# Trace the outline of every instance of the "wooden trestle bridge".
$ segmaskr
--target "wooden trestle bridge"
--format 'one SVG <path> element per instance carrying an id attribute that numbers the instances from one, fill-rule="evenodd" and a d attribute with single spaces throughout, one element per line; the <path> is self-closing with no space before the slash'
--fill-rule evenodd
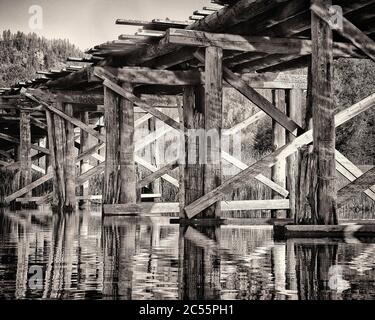
<path id="1" fill-rule="evenodd" d="M 7 169 L 19 169 L 20 189 L 4 198 L 6 204 L 41 200 L 31 196 L 31 190 L 49 180 L 53 180 L 53 208 L 61 212 L 75 211 L 77 201 L 102 198 L 104 214 L 179 212 L 182 219 L 219 218 L 221 210 L 272 209 L 277 213 L 281 210 L 298 223 L 337 224 L 336 208 L 361 191 L 375 201 L 375 169 L 363 172 L 335 149 L 336 128 L 375 105 L 375 93 L 345 110 L 335 114 L 332 83 L 334 59 L 342 57 L 375 60 L 375 0 L 324 0 L 240 0 L 236 1 L 218 1 L 194 13 L 187 21 L 160 20 L 144 21 L 118 19 L 117 24 L 141 26 L 141 30 L 134 35 L 121 35 L 118 40 L 98 45 L 89 51 L 91 58 L 69 58 L 69 61 L 86 63 L 81 67 L 68 67 L 61 70 L 40 71 L 40 78 L 1 89 L 0 112 L 1 166 Z M 238 124 L 225 134 L 234 134 L 265 116 L 272 117 L 274 151 L 254 164 L 248 165 L 221 149 L 223 118 L 223 90 L 225 86 L 232 87 L 258 107 L 258 113 Z M 184 150 L 180 159 L 161 165 L 141 158 L 135 152 L 153 143 L 166 132 L 158 128 L 139 142 L 134 137 L 138 126 L 149 121 L 155 129 L 155 118 L 179 133 Z M 179 188 L 179 203 L 142 202 L 141 188 L 161 178 Z M 256 179 L 273 190 L 273 200 L 221 201 L 232 191 L 250 183 Z M 211 155 L 205 163 L 189 163 L 189 152 L 196 152 L 201 142 L 190 138 L 190 130 L 216 130 L 219 138 L 204 144 L 206 153 Z M 87 180 L 104 171 L 104 184 L 101 196 L 90 196 Z M 238 168 L 240 172 L 225 180 L 222 173 L 222 160 Z M 340 190 L 336 190 L 336 170 L 348 179 L 348 184 Z M 141 180 L 137 178 L 137 166 L 144 167 L 152 173 Z M 285 71 L 305 67 L 309 69 L 308 75 L 294 75 Z M 273 102 L 268 100 L 255 89 L 273 90 Z M 176 108 L 178 119 L 168 115 L 163 108 Z M 40 171 L 44 176 L 32 182 L 32 170 Z M 37 166 L 34 161 L 46 156 L 45 167 Z M 167 173 L 178 168 L 178 180 Z M 92 168 L 88 164 L 90 157 L 99 163 Z M 272 167 L 272 179 L 267 178 L 264 172 Z M 306 112 L 302 106 L 302 98 L 307 93 Z M 152 197 L 160 192 L 155 183 Z M 48 142 L 43 145 L 39 143 L 43 139 Z"/>

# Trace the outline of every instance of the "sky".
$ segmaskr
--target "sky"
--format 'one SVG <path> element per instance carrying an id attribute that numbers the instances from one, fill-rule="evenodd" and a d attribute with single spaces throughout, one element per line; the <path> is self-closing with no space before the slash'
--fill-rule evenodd
<path id="1" fill-rule="evenodd" d="M 155 18 L 177 20 L 186 20 L 196 10 L 210 4 L 210 0 L 191 0 L 187 1 L 175 0 L 0 0 L 0 31 L 9 29 L 13 32 L 20 31 L 27 33 L 32 32 L 50 39 L 56 38 L 67 39 L 82 50 L 90 48 L 98 44 L 117 39 L 120 34 L 127 33 L 134 33 L 139 28 L 114 24 L 117 18 L 144 20 L 151 20 Z"/>

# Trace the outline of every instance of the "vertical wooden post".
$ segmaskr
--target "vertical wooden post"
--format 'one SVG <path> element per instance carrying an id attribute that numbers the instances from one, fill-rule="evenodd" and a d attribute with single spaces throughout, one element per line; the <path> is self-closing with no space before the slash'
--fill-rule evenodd
<path id="1" fill-rule="evenodd" d="M 207 193 L 219 186 L 222 181 L 221 148 L 221 139 L 223 107 L 222 102 L 222 62 L 223 52 L 221 48 L 215 47 L 207 47 L 205 57 L 205 120 L 206 142 L 206 158 L 207 162 L 204 169 L 204 192 Z M 204 212 L 205 217 L 209 218 L 220 217 L 220 202 L 217 203 L 206 209 Z"/>
<path id="2" fill-rule="evenodd" d="M 180 218 L 186 218 L 186 215 L 184 211 L 185 206 L 193 202 L 204 195 L 204 165 L 198 161 L 206 155 L 201 151 L 205 144 L 200 137 L 204 127 L 204 88 L 200 86 L 195 87 L 187 86 L 184 88 L 183 105 L 183 118 L 180 120 L 190 135 L 189 137 L 185 136 L 182 138 L 184 142 L 185 159 L 181 160 L 180 171 L 180 183 L 182 182 L 183 187 L 180 186 L 180 192 L 179 196 L 180 200 Z"/>
<path id="3" fill-rule="evenodd" d="M 80 153 L 82 153 L 89 149 L 90 145 L 89 140 L 89 134 L 85 131 L 81 129 L 80 132 Z M 82 160 L 80 163 L 80 174 L 82 174 L 86 172 L 90 169 L 90 165 L 88 157 L 87 159 Z M 80 187 L 80 195 L 83 196 L 88 196 L 89 194 L 89 181 L 87 181 L 81 186 Z M 80 116 L 82 122 L 88 125 L 89 123 L 89 113 L 87 112 L 82 112 Z M 89 201 L 87 200 L 80 200 L 79 205 L 80 209 L 84 209 L 88 207 Z"/>
<path id="4" fill-rule="evenodd" d="M 287 212 L 287 218 L 294 218 L 296 214 L 296 177 L 299 175 L 298 170 L 298 152 L 293 154 L 286 159 L 287 188 L 289 192 L 290 208 Z M 303 119 L 304 121 L 304 109 L 302 104 L 303 94 L 303 89 L 290 89 L 287 95 L 288 104 L 287 102 L 287 113 L 288 117 L 295 121 L 301 128 L 304 128 Z M 288 133 L 286 138 L 286 142 L 289 143 L 295 140 L 295 136 L 290 133 Z"/>
<path id="5" fill-rule="evenodd" d="M 48 145 L 50 153 L 50 159 L 51 167 L 53 171 L 54 175 L 53 184 L 53 193 L 52 210 L 54 211 L 58 210 L 60 203 L 60 195 L 61 197 L 60 185 L 58 182 L 58 170 L 56 162 L 56 152 L 55 139 L 54 120 L 53 116 L 50 111 L 46 109 L 46 116 L 48 131 Z"/>
<path id="6" fill-rule="evenodd" d="M 272 141 L 274 150 L 278 149 L 285 145 L 286 141 L 286 130 L 279 124 L 273 120 L 272 123 Z M 271 176 L 272 180 L 281 186 L 285 188 L 286 186 L 286 164 L 285 160 L 280 160 L 276 165 L 272 167 L 272 171 Z M 284 113 L 286 113 L 286 103 L 285 90 L 273 90 L 273 102 L 277 109 L 278 109 Z M 272 210 L 271 213 L 272 218 L 283 218 L 286 214 L 285 210 Z M 279 199 L 281 198 L 277 193 L 273 192 L 273 199 Z"/>
<path id="7" fill-rule="evenodd" d="M 66 138 L 65 157 L 65 187 L 66 191 L 65 204 L 64 212 L 70 212 L 75 211 L 76 207 L 76 172 L 74 142 L 75 142 L 74 135 L 74 127 L 72 123 L 65 121 Z M 71 117 L 73 117 L 73 106 L 70 104 L 65 104 L 65 113 Z"/>
<path id="8" fill-rule="evenodd" d="M 332 97 L 333 59 L 333 42 L 332 31 L 329 25 L 312 12 L 311 14 L 312 62 L 312 82 L 311 95 L 313 110 L 313 134 L 314 156 L 313 174 L 314 178 L 310 191 L 312 202 L 313 217 L 316 217 L 315 224 L 337 224 L 336 202 L 337 194 L 335 183 L 336 168 L 335 159 L 335 137 L 334 106 Z M 312 4 L 317 4 L 328 7 L 332 4 L 331 0 L 312 0 Z"/>
<path id="9" fill-rule="evenodd" d="M 159 148 L 159 144 L 158 140 L 157 140 L 150 144 L 150 151 L 151 159 L 150 163 L 155 166 L 155 167 L 160 168 L 160 159 Z M 152 191 L 155 195 L 161 193 L 161 180 L 160 178 L 153 181 L 152 186 Z M 156 119 L 153 117 L 148 120 L 148 124 L 150 133 L 151 133 L 156 131 Z M 160 198 L 155 198 L 154 201 L 156 202 L 160 202 Z"/>
<path id="10" fill-rule="evenodd" d="M 32 178 L 31 167 L 32 163 L 31 158 L 31 138 L 30 119 L 30 115 L 28 112 L 22 111 L 20 113 L 20 172 L 19 183 L 18 187 L 20 188 L 24 187 L 32 182 Z M 31 192 L 30 192 L 24 196 L 31 196 Z"/>
<path id="11" fill-rule="evenodd" d="M 116 94 L 109 89 L 105 87 L 104 88 L 105 123 L 106 137 L 106 160 L 104 177 L 103 196 L 103 204 L 114 204 L 118 202 L 118 177 L 119 155 L 118 146 L 119 148 L 118 111 L 118 100 Z"/>
<path id="12" fill-rule="evenodd" d="M 135 204 L 137 201 L 137 183 L 134 156 L 134 108 L 133 103 L 125 99 L 121 99 L 121 107 L 119 111 L 119 119 L 120 159 L 120 175 L 121 181 L 120 186 L 120 203 L 125 204 L 131 203 Z"/>

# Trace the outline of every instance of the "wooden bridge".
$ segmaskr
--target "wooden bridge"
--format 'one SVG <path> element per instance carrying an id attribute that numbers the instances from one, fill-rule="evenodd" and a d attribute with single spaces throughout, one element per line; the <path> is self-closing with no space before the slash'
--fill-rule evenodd
<path id="1" fill-rule="evenodd" d="M 46 197 L 33 199 L 30 191 L 49 180 L 53 180 L 52 207 L 59 212 L 74 211 L 77 202 L 101 198 L 104 214 L 132 214 L 178 212 L 181 219 L 219 218 L 221 210 L 271 209 L 274 217 L 294 218 L 297 223 L 337 224 L 337 207 L 362 191 L 375 201 L 375 169 L 363 172 L 335 149 L 336 128 L 374 106 L 375 93 L 336 115 L 333 102 L 333 60 L 341 57 L 375 60 L 375 1 L 323 0 L 241 0 L 236 1 L 218 1 L 193 13 L 187 21 L 159 20 L 145 21 L 118 19 L 117 24 L 143 27 L 135 34 L 120 35 L 118 40 L 101 44 L 89 50 L 91 58 L 69 58 L 68 61 L 85 63 L 82 67 L 72 66 L 59 70 L 39 71 L 39 78 L 0 90 L 1 167 L 19 170 L 20 189 L 4 198 L 6 205 L 12 202 L 45 201 Z M 223 135 L 232 136 L 265 117 L 271 117 L 274 151 L 250 166 L 222 149 Z M 258 107 L 260 111 L 228 130 L 223 130 L 223 91 L 225 87 L 233 88 Z M 227 194 L 256 180 L 272 189 L 274 198 L 267 200 L 222 201 Z M 182 151 L 179 158 L 164 164 L 158 163 L 155 143 L 169 131 L 177 131 Z M 179 203 L 141 202 L 147 197 L 160 198 L 159 179 L 179 188 Z M 103 195 L 90 195 L 87 180 L 100 173 L 104 173 Z M 196 130 L 215 131 L 218 138 L 203 142 L 190 133 Z M 225 160 L 241 171 L 224 181 L 222 167 Z M 151 132 L 140 140 L 135 140 L 137 128 L 148 122 Z M 336 170 L 348 180 L 348 185 L 336 191 Z M 198 151 L 209 156 L 204 163 L 188 161 Z M 146 160 L 136 153 L 146 147 L 151 149 L 152 158 Z M 308 74 L 289 74 L 287 70 L 307 67 Z M 140 180 L 137 167 L 143 167 L 152 173 Z M 256 89 L 265 89 L 272 93 L 272 99 L 267 99 Z M 142 194 L 142 187 L 153 186 L 151 195 Z M 44 175 L 32 182 L 32 170 Z M 47 158 L 42 168 L 34 163 L 43 157 Z M 155 120 L 161 121 L 166 126 L 156 129 Z M 272 167 L 271 179 L 264 173 Z M 307 91 L 306 111 L 302 102 Z M 96 161 L 96 166 L 90 167 L 89 159 Z M 170 109 L 175 111 L 171 117 Z"/>

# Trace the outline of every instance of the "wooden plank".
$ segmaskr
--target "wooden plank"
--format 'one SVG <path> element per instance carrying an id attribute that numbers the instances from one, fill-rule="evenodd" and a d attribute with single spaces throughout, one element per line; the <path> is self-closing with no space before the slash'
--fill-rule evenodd
<path id="1" fill-rule="evenodd" d="M 135 169 L 134 154 L 135 150 L 134 143 L 134 132 L 135 128 L 134 123 L 134 112 L 133 103 L 126 99 L 121 99 L 121 106 L 119 109 L 119 130 L 120 148 L 119 152 L 120 172 L 120 203 L 137 203 L 137 198 L 136 189 L 137 185 L 136 168 Z M 124 83 L 123 87 L 129 85 Z"/>
<path id="2" fill-rule="evenodd" d="M 135 127 L 139 127 L 140 126 L 151 118 L 154 117 L 150 114 L 148 113 L 144 115 L 143 116 L 136 120 L 134 125 Z"/>
<path id="3" fill-rule="evenodd" d="M 107 79 L 105 79 L 103 83 L 104 86 L 110 89 L 120 95 L 124 98 L 132 102 L 136 105 L 143 109 L 145 111 L 151 114 L 156 118 L 160 120 L 177 130 L 179 130 L 179 124 L 174 120 L 168 116 L 158 110 L 157 109 L 150 106 L 137 97 L 129 91 L 123 88 L 122 88 L 113 82 Z"/>
<path id="4" fill-rule="evenodd" d="M 105 121 L 106 139 L 106 161 L 104 177 L 103 198 L 103 204 L 112 204 L 117 203 L 118 199 L 117 197 L 119 186 L 118 186 L 119 148 L 119 137 L 118 118 L 119 114 L 118 109 L 118 97 L 113 91 L 105 86 L 104 89 Z"/>
<path id="5" fill-rule="evenodd" d="M 0 139 L 2 139 L 13 143 L 18 145 L 20 144 L 20 140 L 19 139 L 3 133 L 0 133 Z M 49 154 L 51 152 L 47 149 L 33 144 L 31 144 L 31 149 L 33 149 L 41 152 L 45 154 Z"/>
<path id="6" fill-rule="evenodd" d="M 65 203 L 65 210 L 70 212 L 75 211 L 76 205 L 76 170 L 74 142 L 74 126 L 68 121 L 65 122 L 66 140 L 64 165 L 65 177 L 65 188 L 66 192 Z M 73 106 L 70 104 L 64 104 L 65 112 L 69 117 L 73 118 Z"/>
<path id="7" fill-rule="evenodd" d="M 336 24 L 332 23 L 332 19 L 329 10 L 329 3 L 321 2 L 313 2 L 311 6 L 311 10 L 320 18 L 333 29 L 350 41 L 358 48 L 364 52 L 369 58 L 375 61 L 375 42 L 358 28 L 343 16 L 339 17 L 340 21 Z"/>
<path id="8" fill-rule="evenodd" d="M 267 114 L 292 134 L 297 135 L 297 131 L 302 129 L 294 122 L 290 119 L 283 113 L 279 110 L 271 103 L 250 86 L 238 76 L 230 70 L 223 65 L 223 71 L 224 79 L 232 86 Z M 199 61 L 204 61 L 204 57 L 199 53 L 193 54 Z"/>
<path id="9" fill-rule="evenodd" d="M 168 172 L 173 170 L 178 167 L 178 161 L 173 161 L 159 169 L 151 174 L 142 179 L 138 184 L 138 188 L 141 188 L 146 186 L 151 183 L 155 180 L 161 177 Z"/>
<path id="10" fill-rule="evenodd" d="M 34 97 L 30 94 L 25 92 L 24 95 L 34 101 L 42 105 L 48 109 L 50 111 L 76 126 L 83 130 L 87 132 L 99 140 L 103 142 L 105 142 L 105 136 L 102 135 L 93 129 L 91 127 L 72 117 L 71 117 L 62 111 L 58 109 L 53 106 L 41 101 L 40 101 Z"/>
<path id="11" fill-rule="evenodd" d="M 260 111 L 244 120 L 241 122 L 233 126 L 232 128 L 223 130 L 223 135 L 226 136 L 233 135 L 237 133 L 246 128 L 252 124 L 266 117 L 266 113 L 262 111 Z"/>
<path id="12" fill-rule="evenodd" d="M 290 209 L 287 213 L 287 218 L 295 218 L 296 209 L 296 179 L 299 175 L 298 168 L 298 153 L 295 153 L 286 158 L 287 189 L 289 191 Z M 302 127 L 304 127 L 303 123 L 305 116 L 305 111 L 303 107 L 303 89 L 291 89 L 288 95 L 287 114 L 289 117 Z M 288 133 L 286 137 L 286 143 L 292 142 L 295 138 L 295 136 L 289 133 Z"/>
<path id="13" fill-rule="evenodd" d="M 260 210 L 283 209 L 289 209 L 289 200 L 285 199 L 286 200 L 256 200 L 234 201 L 224 201 L 220 203 L 221 209 L 223 211 L 243 211 Z M 179 203 L 164 203 L 145 203 L 137 204 L 141 210 L 137 212 L 144 215 L 153 214 L 175 213 L 179 212 Z M 119 204 L 115 205 L 103 205 L 104 214 L 109 215 L 109 214 L 118 215 L 133 212 L 134 207 L 128 205 Z"/>
<path id="14" fill-rule="evenodd" d="M 205 118 L 205 131 L 208 139 L 210 135 L 210 143 L 206 142 L 206 162 L 204 166 L 204 192 L 206 193 L 214 189 L 220 185 L 222 180 L 221 149 L 221 133 L 223 122 L 223 107 L 222 100 L 223 96 L 222 87 L 223 78 L 222 63 L 223 52 L 221 48 L 211 46 L 206 48 L 205 57 L 205 77 L 206 81 L 205 88 L 205 110 L 204 114 Z M 220 216 L 220 203 L 218 203 L 206 209 L 203 213 L 205 218 L 212 218 Z"/>
<path id="15" fill-rule="evenodd" d="M 304 75 L 297 75 L 278 72 L 275 73 L 271 72 L 260 73 L 244 73 L 240 75 L 242 79 L 246 82 L 252 87 L 256 89 L 307 89 L 307 77 Z"/>
<path id="16" fill-rule="evenodd" d="M 179 71 L 159 70 L 147 68 L 133 67 L 123 67 L 118 70 L 118 79 L 124 82 L 144 84 L 159 85 L 177 86 L 190 85 L 196 85 L 201 84 L 204 80 L 201 72 L 192 70 L 193 71 Z"/>
<path id="17" fill-rule="evenodd" d="M 90 148 L 90 143 L 89 137 L 88 133 L 81 129 L 80 132 L 80 138 L 79 155 L 76 162 L 79 162 L 79 170 L 80 176 L 89 170 L 90 170 L 90 166 L 89 157 L 92 153 L 96 153 L 99 149 L 94 147 Z M 80 196 L 85 196 L 89 195 L 89 186 L 90 188 L 89 182 L 85 182 L 80 188 Z M 81 112 L 80 115 L 81 122 L 85 123 L 87 126 L 89 123 L 89 112 Z M 79 203 L 79 209 L 83 209 L 87 208 L 88 202 L 81 200 Z M 92 148 L 92 152 L 88 153 L 86 151 L 91 151 Z M 98 144 L 103 146 L 103 143 Z"/>
<path id="18" fill-rule="evenodd" d="M 144 167 L 152 172 L 157 172 L 158 170 L 158 168 L 149 163 L 140 157 L 136 155 L 135 156 L 135 162 Z M 179 187 L 179 183 L 177 179 L 174 178 L 167 174 L 165 174 L 160 177 L 167 181 L 173 185 L 177 187 Z"/>
<path id="19" fill-rule="evenodd" d="M 5 202 L 5 203 L 9 203 L 33 190 L 34 189 L 40 185 L 48 181 L 53 178 L 53 173 L 51 172 L 49 173 L 35 181 L 21 189 L 14 193 L 4 198 Z"/>
<path id="20" fill-rule="evenodd" d="M 20 124 L 19 122 L 20 130 L 20 173 L 19 180 L 17 184 L 18 188 L 24 187 L 28 185 L 32 182 L 32 176 L 31 167 L 32 163 L 31 158 L 31 136 L 30 117 L 30 113 L 21 111 L 20 114 Z M 31 194 L 27 194 L 27 196 L 31 196 Z"/>
<path id="21" fill-rule="evenodd" d="M 263 175 L 261 173 L 253 178 L 270 188 L 281 196 L 285 198 L 289 195 L 289 191 L 285 189 L 285 188 L 274 182 Z M 247 165 L 241 161 L 235 158 L 229 154 L 223 151 L 222 152 L 222 158 L 230 163 L 234 165 L 238 168 L 242 170 L 248 169 L 248 165 Z"/>
<path id="22" fill-rule="evenodd" d="M 356 166 L 348 159 L 342 154 L 338 151 L 336 149 L 335 153 L 337 165 L 336 163 L 336 169 L 346 178 L 351 182 L 355 181 L 358 178 L 363 175 L 363 171 Z M 369 189 L 364 191 L 365 194 L 370 198 L 375 201 L 375 186 L 371 186 Z"/>
<path id="23" fill-rule="evenodd" d="M 279 160 L 271 169 L 271 179 L 276 183 L 282 187 L 286 188 L 286 160 Z M 286 144 L 286 133 L 285 129 L 273 120 L 272 123 L 272 138 L 273 150 L 276 150 Z M 277 109 L 286 114 L 286 99 L 285 90 L 273 90 L 273 103 Z M 279 210 L 271 210 L 271 218 L 286 218 L 286 212 Z M 277 192 L 272 192 L 272 199 L 281 199 Z"/>
<path id="24" fill-rule="evenodd" d="M 375 185 L 375 167 L 367 171 L 358 178 L 351 182 L 347 185 L 339 190 L 337 194 L 338 203 L 340 208 L 347 201 L 357 196 L 362 192 L 366 191 L 367 190 Z"/>
<path id="25" fill-rule="evenodd" d="M 94 167 L 82 174 L 76 179 L 76 183 L 78 186 L 83 184 L 94 176 L 103 172 L 104 172 L 105 168 L 106 162 L 103 162 Z"/>
<path id="26" fill-rule="evenodd" d="M 176 29 L 171 28 L 167 32 L 166 38 L 169 43 L 190 46 L 204 47 L 213 46 L 219 47 L 225 50 L 230 50 L 250 52 L 259 52 L 273 54 L 289 54 L 306 55 L 311 54 L 311 41 L 309 40 L 294 38 L 281 38 L 257 36 L 245 36 L 223 33 L 211 33 L 199 31 Z"/>
<path id="27" fill-rule="evenodd" d="M 335 106 L 333 102 L 333 90 L 332 86 L 333 72 L 333 38 L 332 31 L 327 23 L 320 19 L 316 14 L 312 13 L 311 17 L 312 21 L 312 27 L 311 25 L 313 46 L 311 69 L 312 67 L 311 100 L 313 119 L 313 152 L 316 157 L 313 164 L 315 172 L 311 172 L 315 177 L 310 189 L 310 194 L 314 199 L 313 215 L 318 218 L 316 224 L 337 224 L 336 201 L 337 193 L 335 185 L 335 177 L 336 173 L 335 160 L 335 144 L 336 134 L 334 116 Z M 312 5 L 320 5 L 324 3 L 328 6 L 333 3 L 329 0 L 312 0 Z"/>
<path id="28" fill-rule="evenodd" d="M 222 198 L 233 190 L 244 186 L 249 181 L 248 177 L 260 174 L 264 170 L 273 166 L 278 161 L 291 155 L 304 145 L 310 144 L 313 140 L 313 134 L 312 130 L 309 130 L 292 141 L 285 146 L 258 161 L 250 166 L 245 170 L 222 183 L 219 187 L 203 196 L 185 207 L 185 211 L 189 219 L 191 219 L 206 208 Z M 373 94 L 349 108 L 338 113 L 335 117 L 335 123 L 336 127 L 340 126 L 356 116 L 369 109 L 375 105 L 375 94 Z"/>

